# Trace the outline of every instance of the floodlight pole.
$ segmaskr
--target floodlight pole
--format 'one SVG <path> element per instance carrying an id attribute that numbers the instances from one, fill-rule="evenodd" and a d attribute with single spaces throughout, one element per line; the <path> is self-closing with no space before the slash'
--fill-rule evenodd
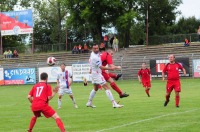
<path id="1" fill-rule="evenodd" d="M 148 46 L 148 26 L 149 28 L 148 19 L 148 14 L 149 16 L 148 12 L 148 8 L 149 4 L 148 6 L 148 0 L 147 1 L 147 6 L 146 19 L 146 46 Z"/>

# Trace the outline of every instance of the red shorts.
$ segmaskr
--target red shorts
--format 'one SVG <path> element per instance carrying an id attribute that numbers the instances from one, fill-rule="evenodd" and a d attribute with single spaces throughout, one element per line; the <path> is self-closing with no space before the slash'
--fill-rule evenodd
<path id="1" fill-rule="evenodd" d="M 144 87 L 147 88 L 145 87 L 150 88 L 151 86 L 151 85 L 150 81 L 142 81 L 143 87 Z"/>
<path id="2" fill-rule="evenodd" d="M 36 117 L 40 117 L 41 115 L 41 113 L 47 118 L 51 117 L 56 113 L 53 109 L 53 108 L 48 105 L 46 105 L 39 110 L 35 111 L 32 109 L 33 112 Z"/>
<path id="3" fill-rule="evenodd" d="M 102 75 L 106 81 L 110 78 L 109 74 L 107 72 L 103 71 L 102 70 Z"/>
<path id="4" fill-rule="evenodd" d="M 169 81 L 168 79 L 166 87 L 166 91 L 167 93 L 171 93 L 174 88 L 175 92 L 181 92 L 181 87 L 180 80 L 176 80 L 170 81 L 172 80 Z"/>

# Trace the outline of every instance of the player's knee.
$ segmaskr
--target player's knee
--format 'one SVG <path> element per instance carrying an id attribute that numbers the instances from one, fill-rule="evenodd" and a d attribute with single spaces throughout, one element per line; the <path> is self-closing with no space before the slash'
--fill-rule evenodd
<path id="1" fill-rule="evenodd" d="M 175 95 L 178 96 L 179 96 L 179 92 L 175 92 Z"/>
<path id="2" fill-rule="evenodd" d="M 60 118 L 58 114 L 56 113 L 51 117 L 55 119 Z"/>
<path id="3" fill-rule="evenodd" d="M 112 83 L 115 81 L 110 77 L 107 81 L 107 82 Z"/>

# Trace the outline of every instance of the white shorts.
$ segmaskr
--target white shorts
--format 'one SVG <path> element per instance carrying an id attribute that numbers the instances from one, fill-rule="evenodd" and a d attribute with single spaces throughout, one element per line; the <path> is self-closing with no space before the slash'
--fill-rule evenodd
<path id="1" fill-rule="evenodd" d="M 59 88 L 58 94 L 60 95 L 69 94 L 67 95 L 72 95 L 73 93 L 72 94 L 72 89 L 71 88 L 67 89 L 69 88 Z"/>
<path id="2" fill-rule="evenodd" d="M 116 49 L 114 48 L 118 49 L 118 45 L 117 44 L 113 44 L 113 48 Z"/>
<path id="3" fill-rule="evenodd" d="M 103 76 L 101 75 L 103 74 L 92 74 L 91 78 L 92 76 L 92 84 L 98 85 L 102 85 L 106 84 L 106 82 Z"/>

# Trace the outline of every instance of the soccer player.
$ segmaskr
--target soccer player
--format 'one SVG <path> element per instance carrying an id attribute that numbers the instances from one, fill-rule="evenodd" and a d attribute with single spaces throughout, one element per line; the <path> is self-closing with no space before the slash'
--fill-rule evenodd
<path id="1" fill-rule="evenodd" d="M 117 104 L 107 84 L 106 83 L 106 82 L 103 76 L 102 75 L 102 70 L 110 70 L 119 69 L 122 67 L 106 67 L 102 66 L 102 64 L 99 52 L 99 48 L 97 44 L 94 44 L 92 50 L 94 51 L 91 54 L 90 59 L 91 75 L 92 79 L 92 83 L 94 86 L 94 88 L 90 93 L 89 99 L 86 105 L 87 107 L 91 107 L 93 108 L 97 106 L 93 106 L 92 101 L 95 95 L 98 90 L 98 86 L 101 85 L 105 90 L 106 94 L 112 103 L 113 108 L 120 108 L 124 106 L 122 105 Z"/>
<path id="2" fill-rule="evenodd" d="M 119 80 L 117 79 L 123 75 L 121 74 L 119 74 L 114 76 L 114 74 L 106 72 L 106 70 L 102 70 L 102 74 L 106 81 L 110 83 L 110 86 L 118 93 L 120 98 L 128 97 L 129 95 L 130 94 L 123 93 L 121 90 L 116 84 L 112 78 L 113 77 L 116 79 L 114 80 Z M 113 63 L 112 57 L 113 55 L 113 51 L 110 49 L 105 52 L 102 52 L 101 55 L 102 66 L 104 66 L 108 65 L 109 67 L 113 67 L 115 68 L 120 66 L 115 66 Z"/>
<path id="3" fill-rule="evenodd" d="M 139 82 L 143 84 L 143 86 L 145 89 L 145 91 L 148 97 L 150 97 L 150 95 L 149 91 L 151 87 L 151 81 L 152 79 L 150 69 L 146 68 L 146 63 L 144 62 L 142 63 L 142 67 L 138 72 L 138 78 Z M 142 76 L 142 81 L 141 79 Z"/>
<path id="4" fill-rule="evenodd" d="M 181 87 L 179 73 L 179 69 L 183 71 L 184 75 L 186 75 L 186 71 L 185 70 L 182 66 L 182 65 L 176 62 L 175 61 L 175 57 L 172 53 L 172 55 L 169 55 L 169 62 L 164 68 L 162 74 L 162 79 L 164 82 L 165 78 L 165 73 L 167 73 L 168 79 L 167 77 L 166 93 L 166 101 L 164 102 L 164 106 L 167 106 L 168 102 L 169 104 L 170 95 L 173 89 L 174 89 L 175 93 L 176 108 L 177 107 L 179 107 L 180 96 L 179 94 L 181 91 Z"/>
<path id="5" fill-rule="evenodd" d="M 58 73 L 57 78 L 57 84 L 59 87 L 58 96 L 59 94 L 58 101 L 58 109 L 62 108 L 61 107 L 61 101 L 62 97 L 64 94 L 68 94 L 71 99 L 73 103 L 75 108 L 79 108 L 78 107 L 74 98 L 71 87 L 70 87 L 72 83 L 72 72 L 67 70 L 65 70 L 66 65 L 63 63 L 60 65 L 61 71 L 62 72 Z"/>
<path id="6" fill-rule="evenodd" d="M 41 117 L 41 113 L 47 118 L 52 117 L 54 120 L 55 118 L 56 123 L 59 128 L 61 132 L 65 132 L 65 129 L 63 124 L 59 116 L 48 104 L 48 103 L 55 95 L 58 91 L 58 87 L 57 87 L 53 90 L 53 94 L 52 95 L 52 90 L 51 85 L 47 84 L 48 78 L 48 74 L 46 73 L 41 73 L 40 76 L 41 82 L 35 84 L 31 90 L 28 95 L 28 100 L 30 101 L 31 105 L 32 111 L 34 115 L 31 119 L 29 128 L 28 132 L 32 132 L 32 130 L 35 124 L 38 117 Z"/>

